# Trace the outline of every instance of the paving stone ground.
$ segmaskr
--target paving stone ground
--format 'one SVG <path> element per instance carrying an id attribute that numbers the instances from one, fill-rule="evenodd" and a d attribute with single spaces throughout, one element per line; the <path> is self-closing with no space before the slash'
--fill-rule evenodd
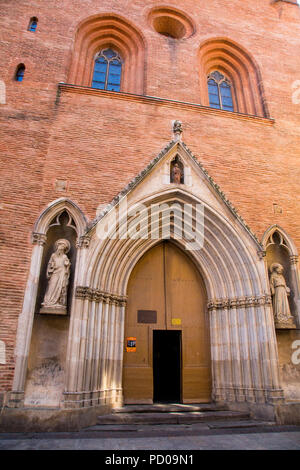
<path id="1" fill-rule="evenodd" d="M 0 434 L 0 450 L 158 450 L 242 450 L 300 450 L 300 426 L 263 426 L 257 429 L 245 428 L 230 428 L 218 429 L 202 425 L 193 426 L 151 426 L 129 427 L 121 431 L 110 426 L 105 430 L 98 428 L 85 431 L 69 433 L 20 433 Z"/>

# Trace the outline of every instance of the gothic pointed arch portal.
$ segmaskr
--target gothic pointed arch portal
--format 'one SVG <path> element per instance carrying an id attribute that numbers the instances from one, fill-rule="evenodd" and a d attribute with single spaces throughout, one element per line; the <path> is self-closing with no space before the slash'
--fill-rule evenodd
<path id="1" fill-rule="evenodd" d="M 139 224 L 144 227 L 152 204 L 202 204 L 204 209 L 204 243 L 201 249 L 186 251 L 187 242 L 194 236 L 193 230 L 195 214 L 188 225 L 186 239 L 176 240 L 176 244 L 190 257 L 201 274 L 205 285 L 209 323 L 212 385 L 211 401 L 228 402 L 272 403 L 282 399 L 282 391 L 279 380 L 277 350 L 273 317 L 264 264 L 258 255 L 259 244 L 245 227 L 226 216 L 181 186 L 172 186 L 138 200 L 143 204 L 143 211 L 131 217 L 130 223 L 137 219 Z M 67 354 L 65 406 L 70 408 L 100 404 L 122 405 L 124 399 L 122 378 L 124 351 L 125 317 L 129 279 L 138 261 L 164 238 L 153 239 L 145 237 L 122 237 L 127 227 L 126 218 L 118 221 L 119 236 L 115 238 L 96 239 L 99 226 L 110 225 L 110 210 L 103 215 L 90 231 L 91 242 L 77 288 L 72 310 L 69 341 Z M 170 239 L 174 240 L 182 220 L 174 215 L 170 223 Z"/>
<path id="2" fill-rule="evenodd" d="M 211 366 L 209 336 L 209 321 L 205 286 L 199 271 L 185 253 L 171 241 L 163 241 L 146 252 L 133 269 L 128 283 L 125 322 L 125 338 L 123 380 L 123 393 L 125 403 L 177 402 L 189 403 L 202 403 L 211 401 Z M 127 343 L 136 342 L 136 347 L 132 348 Z"/>

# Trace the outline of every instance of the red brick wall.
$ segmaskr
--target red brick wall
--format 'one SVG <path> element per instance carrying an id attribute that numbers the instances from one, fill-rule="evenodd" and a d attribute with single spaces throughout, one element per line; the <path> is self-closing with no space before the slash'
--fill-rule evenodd
<path id="1" fill-rule="evenodd" d="M 292 84 L 300 78 L 298 55 L 300 48 L 300 15 L 298 7 L 282 1 L 273 6 L 269 0 L 201 0 L 169 0 L 164 3 L 184 12 L 193 20 L 196 30 L 190 38 L 174 41 L 156 33 L 149 24 L 147 18 L 151 8 L 165 4 L 151 0 L 146 3 L 142 0 L 85 0 L 38 1 L 12 0 L 8 2 L 0 1 L 1 10 L 0 79 L 6 83 L 7 100 L 5 105 L 0 104 L 1 120 L 1 172 L 0 204 L 1 282 L 0 339 L 6 342 L 8 365 L 0 365 L 0 390 L 10 389 L 13 376 L 13 355 L 18 316 L 21 310 L 32 250 L 30 236 L 35 220 L 48 203 L 64 195 L 79 205 L 89 219 L 94 218 L 97 204 L 109 202 L 171 139 L 171 120 L 178 119 L 183 122 L 184 132 L 183 139 L 235 206 L 254 232 L 260 237 L 269 225 L 276 223 L 283 227 L 300 248 L 299 197 L 300 168 L 299 164 L 300 106 L 292 103 Z M 224 113 L 205 113 L 192 107 L 147 100 L 119 99 L 105 93 L 91 94 L 62 92 L 56 105 L 57 83 L 68 79 L 77 25 L 89 16 L 109 12 L 122 16 L 139 30 L 145 40 L 145 95 L 199 104 L 200 73 L 198 59 L 199 48 L 205 40 L 216 37 L 228 38 L 246 49 L 259 66 L 269 112 L 275 123 L 254 118 L 230 117 Z M 13 79 L 16 67 L 21 62 L 27 66 L 23 83 L 16 83 Z M 37 33 L 26 31 L 32 15 L 39 19 Z M 62 192 L 55 190 L 55 179 L 68 180 L 67 190 Z M 273 203 L 282 207 L 282 214 L 274 213 Z"/>

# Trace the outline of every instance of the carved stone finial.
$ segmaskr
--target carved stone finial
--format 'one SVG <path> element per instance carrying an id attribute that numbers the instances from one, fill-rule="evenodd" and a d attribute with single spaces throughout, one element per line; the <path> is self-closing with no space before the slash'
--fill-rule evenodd
<path id="1" fill-rule="evenodd" d="M 173 123 L 173 128 L 174 140 L 177 141 L 181 140 L 181 136 L 183 131 L 182 126 L 182 125 L 181 121 L 177 120 L 176 119 Z"/>

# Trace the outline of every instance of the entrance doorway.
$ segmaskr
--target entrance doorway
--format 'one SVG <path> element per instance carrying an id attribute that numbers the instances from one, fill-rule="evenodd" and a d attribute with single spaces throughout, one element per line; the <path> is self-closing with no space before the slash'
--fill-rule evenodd
<path id="1" fill-rule="evenodd" d="M 171 241 L 165 241 L 151 249 L 140 259 L 132 271 L 128 284 L 127 294 L 128 298 L 125 319 L 125 344 L 123 360 L 123 388 L 124 402 L 128 404 L 150 404 L 154 401 L 168 401 L 188 403 L 206 403 L 211 401 L 211 372 L 209 320 L 206 307 L 207 301 L 205 286 L 201 276 L 193 262 L 187 254 Z M 170 393 L 174 390 L 174 396 Z"/>
<path id="2" fill-rule="evenodd" d="M 166 402 L 181 403 L 181 331 L 153 330 L 153 402 Z"/>

